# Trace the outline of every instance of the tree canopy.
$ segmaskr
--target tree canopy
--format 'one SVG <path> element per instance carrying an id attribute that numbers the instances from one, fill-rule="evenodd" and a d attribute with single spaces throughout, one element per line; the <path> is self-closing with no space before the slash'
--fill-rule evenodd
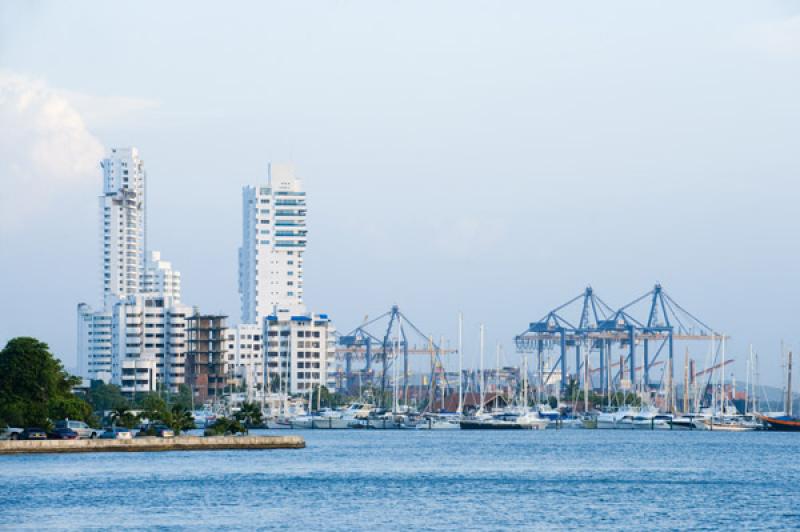
<path id="1" fill-rule="evenodd" d="M 73 395 L 72 389 L 81 382 L 80 378 L 67 374 L 60 361 L 53 356 L 47 344 L 31 337 L 18 337 L 9 341 L 0 353 L 0 425 L 21 426 L 36 426 L 49 427 L 50 421 L 67 418 L 89 422 L 92 411 L 91 406 L 82 399 Z"/>

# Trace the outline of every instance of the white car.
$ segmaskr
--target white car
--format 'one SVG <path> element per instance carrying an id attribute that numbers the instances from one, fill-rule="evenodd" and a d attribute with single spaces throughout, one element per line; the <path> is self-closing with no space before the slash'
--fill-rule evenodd
<path id="1" fill-rule="evenodd" d="M 56 428 L 68 428 L 78 433 L 80 439 L 94 439 L 98 437 L 103 433 L 103 429 L 98 429 L 92 428 L 82 421 L 65 420 L 54 423 Z"/>
<path id="2" fill-rule="evenodd" d="M 20 436 L 24 429 L 11 427 L 7 427 L 5 428 L 0 428 L 0 440 L 18 440 Z"/>

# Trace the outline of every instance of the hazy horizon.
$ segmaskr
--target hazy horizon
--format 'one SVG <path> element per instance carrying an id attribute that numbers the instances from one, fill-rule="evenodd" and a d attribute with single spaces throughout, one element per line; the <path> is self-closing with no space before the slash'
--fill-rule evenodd
<path id="1" fill-rule="evenodd" d="M 75 366 L 77 303 L 100 304 L 99 212 L 100 160 L 111 146 L 137 146 L 148 178 L 148 244 L 183 274 L 183 302 L 238 320 L 237 249 L 241 242 L 241 187 L 265 182 L 269 162 L 292 162 L 308 193 L 309 245 L 305 263 L 305 298 L 310 310 L 329 313 L 342 333 L 398 304 L 424 331 L 455 344 L 458 311 L 465 314 L 465 349 L 470 365 L 477 362 L 478 322 L 487 324 L 487 360 L 500 340 L 508 361 L 516 361 L 512 337 L 590 284 L 610 306 L 622 306 L 660 283 L 683 306 L 731 339 L 727 350 L 743 383 L 749 343 L 760 355 L 762 382 L 781 386 L 780 344 L 798 348 L 797 221 L 800 107 L 800 6 L 791 2 L 691 2 L 538 4 L 534 3 L 240 3 L 235 11 L 210 3 L 0 3 L 0 249 L 2 253 L 0 342 L 26 334 L 46 341 L 68 366 Z M 691 352 L 701 363 L 709 347 L 698 343 Z M 683 345 L 675 353 L 682 365 Z"/>

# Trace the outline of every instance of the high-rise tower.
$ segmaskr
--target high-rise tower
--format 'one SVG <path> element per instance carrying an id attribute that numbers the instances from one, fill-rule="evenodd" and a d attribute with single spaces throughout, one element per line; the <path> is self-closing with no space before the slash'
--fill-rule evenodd
<path id="1" fill-rule="evenodd" d="M 103 295 L 105 308 L 109 309 L 115 302 L 129 295 L 135 294 L 142 290 L 144 277 L 146 245 L 145 210 L 145 176 L 144 165 L 136 148 L 112 148 L 108 157 L 101 162 L 103 173 L 103 195 L 99 198 L 102 215 Z"/>
<path id="2" fill-rule="evenodd" d="M 247 324 L 260 324 L 264 317 L 280 311 L 303 312 L 303 257 L 306 246 L 306 199 L 301 180 L 295 176 L 292 166 L 283 164 L 270 164 L 267 185 L 243 187 L 243 243 L 239 250 L 239 288 L 241 299 L 241 322 Z"/>

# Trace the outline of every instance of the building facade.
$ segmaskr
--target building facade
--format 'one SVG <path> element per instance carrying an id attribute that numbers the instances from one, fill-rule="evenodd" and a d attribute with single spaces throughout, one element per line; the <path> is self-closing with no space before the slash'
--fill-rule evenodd
<path id="1" fill-rule="evenodd" d="M 310 313 L 298 314 L 285 311 L 265 317 L 263 335 L 268 363 L 264 373 L 264 382 L 271 383 L 277 380 L 277 385 L 283 392 L 291 394 L 305 393 L 310 389 L 321 384 L 332 390 L 336 390 L 335 344 L 335 328 L 326 314 L 316 314 Z"/>
<path id="2" fill-rule="evenodd" d="M 243 240 L 239 252 L 239 287 L 241 303 L 241 322 L 247 324 L 258 324 L 267 316 L 282 310 L 297 311 L 303 309 L 303 257 L 307 242 L 306 217 L 306 199 L 301 180 L 296 177 L 291 165 L 270 165 L 267 185 L 243 187 Z"/>
<path id="3" fill-rule="evenodd" d="M 144 273 L 142 292 L 153 294 L 159 294 L 171 298 L 174 302 L 179 302 L 181 298 L 181 279 L 180 272 L 172 268 L 171 263 L 162 259 L 160 251 L 150 251 Z"/>
<path id="4" fill-rule="evenodd" d="M 220 399 L 229 383 L 228 370 L 226 360 L 226 316 L 220 315 L 203 315 L 196 311 L 187 320 L 187 336 L 188 348 L 186 356 L 186 383 L 191 389 L 196 402 L 201 403 Z"/>
<path id="5" fill-rule="evenodd" d="M 263 359 L 264 355 L 262 341 L 263 330 L 259 324 L 241 324 L 226 330 L 226 357 L 228 368 L 228 373 L 234 380 L 237 385 L 244 388 L 250 398 L 264 389 L 264 372 Z"/>
<path id="6" fill-rule="evenodd" d="M 108 157 L 101 162 L 103 173 L 103 193 L 99 198 L 102 220 L 102 225 L 103 289 L 104 307 L 107 311 L 119 300 L 127 296 L 139 293 L 142 289 L 145 266 L 146 235 L 145 218 L 145 174 L 144 165 L 136 148 L 112 148 Z"/>
<path id="7" fill-rule="evenodd" d="M 96 311 L 86 303 L 79 303 L 77 309 L 78 370 L 81 377 L 92 380 L 101 380 L 107 383 L 111 381 L 112 363 L 112 312 Z"/>
<path id="8" fill-rule="evenodd" d="M 119 384 L 126 393 L 150 391 L 162 386 L 175 391 L 183 381 L 185 348 L 183 324 L 188 309 L 179 305 L 181 294 L 180 273 L 155 250 L 146 259 L 146 175 L 143 162 L 136 147 L 126 148 L 112 148 L 100 165 L 103 172 L 103 189 L 99 201 L 101 211 L 102 281 L 103 308 L 95 311 L 86 303 L 79 304 L 77 310 L 77 355 L 79 370 L 84 378 Z"/>
<path id="9" fill-rule="evenodd" d="M 129 295 L 113 306 L 111 334 L 112 352 L 112 383 L 119 385 L 123 393 L 130 395 L 161 390 L 177 392 L 180 386 L 185 383 L 187 343 L 187 319 L 192 313 L 192 309 L 165 296 L 154 294 Z"/>

